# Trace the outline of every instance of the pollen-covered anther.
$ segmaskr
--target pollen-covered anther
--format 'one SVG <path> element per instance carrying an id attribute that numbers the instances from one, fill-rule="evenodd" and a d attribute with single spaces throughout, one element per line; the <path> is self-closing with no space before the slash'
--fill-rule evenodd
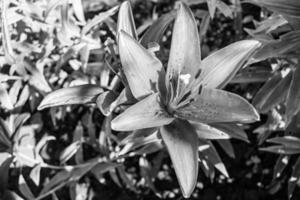
<path id="1" fill-rule="evenodd" d="M 186 85 L 188 85 L 190 81 L 191 75 L 189 74 L 183 74 L 179 75 L 180 82 L 181 81 Z"/>

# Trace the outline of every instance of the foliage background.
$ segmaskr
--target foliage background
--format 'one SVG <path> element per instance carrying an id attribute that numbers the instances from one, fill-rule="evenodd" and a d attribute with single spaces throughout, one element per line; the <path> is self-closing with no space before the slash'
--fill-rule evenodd
<path id="1" fill-rule="evenodd" d="M 118 164 L 107 162 L 97 165 L 90 169 L 82 166 L 79 171 L 73 171 L 67 166 L 76 166 L 98 156 L 110 156 L 125 146 L 117 144 L 128 135 L 113 133 L 108 126 L 111 119 L 101 114 L 96 104 L 86 104 L 49 108 L 39 111 L 37 107 L 48 92 L 61 88 L 84 84 L 97 84 L 106 92 L 116 80 L 115 72 L 119 69 L 120 63 L 116 49 L 115 34 L 117 19 L 117 6 L 121 3 L 116 0 L 81 0 L 73 0 L 68 3 L 42 0 L 36 1 L 25 0 L 3 1 L 1 10 L 0 81 L 0 114 L 1 118 L 0 139 L 0 199 L 33 199 L 42 194 L 50 194 L 45 199 L 74 199 L 78 200 L 91 199 L 181 199 L 181 193 L 166 150 L 143 155 L 147 150 L 143 149 L 133 150 L 137 155 L 119 160 Z M 282 119 L 282 107 L 261 112 L 261 121 L 244 126 L 249 142 L 231 139 L 233 149 L 225 152 L 218 142 L 213 141 L 230 177 L 228 178 L 216 170 L 210 178 L 200 169 L 198 183 L 191 199 L 243 199 L 247 200 L 262 199 L 287 199 L 288 181 L 293 171 L 297 155 L 289 156 L 289 162 L 282 168 L 274 168 L 278 155 L 258 150 L 269 145 L 264 142 L 270 135 L 282 136 L 286 133 L 280 124 L 282 120 L 272 121 L 278 114 Z M 235 0 L 222 2 L 223 7 L 217 7 L 214 14 L 205 1 L 187 1 L 196 17 L 200 30 L 203 57 L 235 41 L 247 38 L 278 40 L 279 36 L 294 30 L 296 26 L 279 26 L 280 18 L 276 19 L 272 25 L 262 22 L 271 16 L 274 10 L 265 5 L 261 6 Z M 298 57 L 298 49 L 288 49 L 289 42 L 285 50 L 273 47 L 260 53 L 261 58 L 239 73 L 225 89 L 241 95 L 251 102 L 256 94 L 270 77 L 289 68 L 293 69 Z M 163 0 L 153 0 L 149 1 L 133 0 L 132 4 L 137 30 L 140 36 L 158 17 L 174 10 L 175 1 Z M 162 60 L 166 60 L 170 46 L 172 24 L 166 30 L 160 46 Z M 47 186 L 53 177 L 58 177 L 57 188 Z M 299 188 L 296 188 L 293 199 L 299 199 Z M 281 169 L 283 171 L 279 177 L 272 175 Z M 283 101 L 272 102 L 275 106 Z M 273 56 L 262 56 L 269 53 Z M 44 164 L 39 164 L 42 158 Z"/>

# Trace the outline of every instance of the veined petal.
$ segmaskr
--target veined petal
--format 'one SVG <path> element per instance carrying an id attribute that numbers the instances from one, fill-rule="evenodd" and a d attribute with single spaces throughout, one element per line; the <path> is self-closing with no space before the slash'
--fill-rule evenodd
<path id="1" fill-rule="evenodd" d="M 200 42 L 196 23 L 195 19 L 191 11 L 187 5 L 181 2 L 174 25 L 170 53 L 167 70 L 166 85 L 175 84 L 173 87 L 174 93 L 174 97 L 181 97 L 182 93 L 186 92 L 185 89 L 192 81 L 197 73 L 198 72 L 201 60 Z"/>
<path id="2" fill-rule="evenodd" d="M 111 123 L 112 129 L 120 131 L 128 131 L 140 129 L 149 128 L 160 126 L 167 124 L 173 121 L 173 118 L 169 116 L 161 106 L 160 103 L 159 97 L 157 93 L 156 93 L 149 96 L 130 107 L 122 113 L 115 118 Z"/>
<path id="3" fill-rule="evenodd" d="M 223 48 L 219 50 L 202 60 L 200 67 L 201 69 L 201 73 L 199 79 L 200 83 L 205 87 L 210 88 L 221 88 L 225 86 L 234 76 L 237 72 L 261 45 L 261 43 L 255 40 L 244 40 L 242 41 L 236 42 Z"/>
<path id="4" fill-rule="evenodd" d="M 129 1 L 126 1 L 122 3 L 119 9 L 117 27 L 117 35 L 122 30 L 128 34 L 132 37 L 137 40 L 138 39 L 136 31 L 136 29 L 132 12 L 132 9 Z"/>
<path id="5" fill-rule="evenodd" d="M 165 74 L 163 67 L 160 61 L 152 54 L 143 47 L 135 40 L 129 35 L 122 30 L 119 35 L 119 42 L 118 42 L 120 57 L 124 73 L 127 79 L 130 88 L 135 98 L 139 99 L 149 94 L 157 91 L 157 86 L 159 79 L 164 78 Z"/>
<path id="6" fill-rule="evenodd" d="M 175 111 L 174 116 L 184 119 L 194 121 L 205 123 L 232 122 L 237 122 L 248 123 L 253 122 L 259 120 L 259 116 L 257 112 L 254 107 L 250 104 L 243 98 L 235 94 L 221 90 L 217 89 L 203 88 L 201 94 L 195 97 L 194 101 L 192 101 L 189 105 L 179 108 Z"/>
<path id="7" fill-rule="evenodd" d="M 227 139 L 231 138 L 230 135 L 229 135 L 225 132 L 207 124 L 196 122 L 190 122 L 191 124 L 194 128 L 197 133 L 198 137 L 204 139 L 211 139 L 209 140 L 216 139 Z"/>
<path id="8" fill-rule="evenodd" d="M 198 171 L 198 138 L 197 134 L 194 129 L 188 121 L 180 120 L 177 119 L 170 124 L 162 127 L 160 131 L 163 140 L 167 148 L 173 164 L 177 178 L 183 194 L 184 198 L 189 198 L 193 191 L 195 187 L 197 181 Z"/>

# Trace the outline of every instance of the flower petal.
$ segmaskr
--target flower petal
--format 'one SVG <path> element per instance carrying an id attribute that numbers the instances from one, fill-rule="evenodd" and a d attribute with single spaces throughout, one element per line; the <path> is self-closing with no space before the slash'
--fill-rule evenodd
<path id="1" fill-rule="evenodd" d="M 180 5 L 175 22 L 173 30 L 173 34 L 172 38 L 170 54 L 168 64 L 166 82 L 167 87 L 169 83 L 176 84 L 173 88 L 175 92 L 175 98 L 181 96 L 185 91 L 186 86 L 190 84 L 198 72 L 201 60 L 200 42 L 196 23 L 195 19 L 191 11 L 188 6 L 181 2 Z"/>
<path id="2" fill-rule="evenodd" d="M 205 123 L 231 122 L 241 122 L 246 123 L 253 122 L 259 120 L 259 116 L 257 112 L 254 107 L 250 104 L 243 98 L 235 94 L 228 92 L 216 89 L 203 88 L 201 94 L 197 96 L 190 104 L 184 107 L 179 108 L 175 111 L 174 116 L 189 120 Z"/>
<path id="3" fill-rule="evenodd" d="M 227 139 L 231 138 L 230 135 L 224 132 L 223 131 L 206 124 L 201 123 L 197 122 L 190 122 L 194 128 L 197 133 L 198 137 L 204 139 L 211 139 L 209 140 L 216 139 Z"/>
<path id="4" fill-rule="evenodd" d="M 122 3 L 119 9 L 118 19 L 117 26 L 117 33 L 120 34 L 118 33 L 122 30 L 124 31 L 132 37 L 137 40 L 138 39 L 136 31 L 136 29 L 132 12 L 132 9 L 129 1 L 126 1 Z"/>
<path id="5" fill-rule="evenodd" d="M 253 54 L 261 45 L 259 41 L 253 40 L 245 40 L 236 42 L 222 49 L 217 51 L 204 59 L 201 63 L 201 72 L 199 80 L 204 87 L 213 88 L 221 88 L 225 86 L 234 76 L 237 72 Z"/>
<path id="6" fill-rule="evenodd" d="M 189 198 L 194 189 L 197 181 L 198 171 L 198 138 L 197 134 L 194 129 L 189 122 L 181 120 L 174 120 L 171 124 L 163 126 L 160 130 L 162 138 L 167 148 L 172 161 L 179 184 L 184 197 Z"/>
<path id="7" fill-rule="evenodd" d="M 160 61 L 154 55 L 149 52 L 143 47 L 135 40 L 129 35 L 122 30 L 119 35 L 119 43 L 118 41 L 120 57 L 124 73 L 127 79 L 130 88 L 135 98 L 139 99 L 157 90 L 157 84 L 160 78 L 164 77 L 165 73 L 162 65 Z"/>
<path id="8" fill-rule="evenodd" d="M 159 101 L 159 97 L 157 93 L 156 93 L 149 96 L 137 103 L 130 107 L 122 113 L 115 118 L 111 123 L 112 129 L 120 131 L 128 131 L 146 128 L 161 126 L 169 123 L 173 121 L 173 118 L 168 115 L 161 106 Z"/>

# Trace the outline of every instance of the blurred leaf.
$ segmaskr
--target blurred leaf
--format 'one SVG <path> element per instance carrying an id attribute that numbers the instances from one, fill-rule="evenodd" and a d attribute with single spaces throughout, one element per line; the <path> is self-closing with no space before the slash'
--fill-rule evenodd
<path id="1" fill-rule="evenodd" d="M 59 159 L 62 164 L 66 163 L 72 156 L 76 154 L 76 153 L 79 149 L 81 146 L 81 141 L 76 141 L 72 143 L 65 148 L 61 153 Z"/>
<path id="2" fill-rule="evenodd" d="M 292 73 L 290 72 L 272 89 L 271 90 L 271 91 L 261 106 L 257 108 L 260 112 L 265 113 L 267 112 L 280 103 L 283 102 L 287 95 L 290 85 L 292 78 Z"/>
<path id="3" fill-rule="evenodd" d="M 19 188 L 20 192 L 28 199 L 35 199 L 35 198 L 26 182 L 22 174 L 19 177 L 19 182 L 18 180 Z"/>
<path id="4" fill-rule="evenodd" d="M 87 85 L 82 85 L 66 88 L 62 88 L 52 92 L 46 95 L 43 100 L 40 104 L 37 110 L 41 110 L 45 108 L 59 106 L 65 105 L 80 104 L 85 104 L 92 103 L 96 101 L 97 96 L 103 92 L 102 88 L 96 85 L 86 84 Z"/>
<path id="5" fill-rule="evenodd" d="M 1 4 L 1 29 L 3 34 L 2 35 L 2 44 L 4 52 L 5 57 L 7 61 L 9 64 L 13 64 L 15 62 L 14 53 L 11 43 L 11 37 L 10 39 L 9 29 L 7 21 L 7 15 L 6 17 L 7 11 L 7 7 L 9 4 L 9 2 L 7 1 L 2 1 Z"/>
<path id="6" fill-rule="evenodd" d="M 260 149 L 261 151 L 265 151 L 278 154 L 284 154 L 288 155 L 295 154 L 299 154 L 300 152 L 300 147 L 296 148 L 287 146 L 279 145 L 274 145 L 276 146 L 272 146 L 261 148 Z"/>
<path id="7" fill-rule="evenodd" d="M 50 0 L 47 4 L 47 6 L 45 12 L 45 18 L 47 18 L 50 12 L 58 6 L 63 4 L 67 2 L 67 0 Z"/>
<path id="8" fill-rule="evenodd" d="M 10 99 L 9 95 L 7 91 L 4 87 L 2 83 L 0 83 L 0 106 L 6 109 L 11 110 L 13 109 L 13 106 Z"/>
<path id="9" fill-rule="evenodd" d="M 39 186 L 40 182 L 41 167 L 42 166 L 38 164 L 38 165 L 35 166 L 31 171 L 29 175 L 29 176 L 33 182 L 34 182 L 36 186 Z"/>
<path id="10" fill-rule="evenodd" d="M 212 126 L 224 132 L 230 136 L 232 138 L 238 139 L 246 142 L 249 143 L 248 137 L 246 132 L 242 129 L 243 128 L 234 124 L 213 124 Z"/>
<path id="11" fill-rule="evenodd" d="M 193 191 L 196 185 L 198 172 L 198 138 L 197 134 L 194 129 L 189 122 L 181 120 L 174 120 L 171 124 L 163 126 L 160 130 L 160 133 L 170 155 L 175 171 L 182 193 L 185 198 L 189 198 Z"/>
<path id="12" fill-rule="evenodd" d="M 272 93 L 272 92 L 274 89 L 279 83 L 282 78 L 282 77 L 281 73 L 276 73 L 271 77 L 266 81 L 266 82 L 259 90 L 255 95 L 253 99 L 252 103 L 257 109 L 261 109 L 262 105 L 264 105 L 267 100 Z"/>
<path id="13" fill-rule="evenodd" d="M 208 141 L 200 140 L 199 144 L 200 144 L 199 150 L 199 154 L 203 157 L 209 162 L 224 175 L 227 177 L 229 177 L 228 173 L 225 166 L 220 157 L 218 153 L 212 143 Z M 208 145 L 208 148 L 203 148 L 202 150 L 201 146 L 206 146 L 204 145 Z"/>
<path id="14" fill-rule="evenodd" d="M 288 15 L 298 17 L 300 17 L 300 2 L 297 0 L 246 0 L 249 2 L 265 7 L 273 11 L 284 15 Z"/>
<path id="15" fill-rule="evenodd" d="M 107 116 L 110 115 L 114 108 L 113 102 L 117 99 L 118 95 L 113 91 L 105 91 L 97 97 L 96 103 L 98 108 L 99 108 L 103 115 Z"/>
<path id="16" fill-rule="evenodd" d="M 284 155 L 279 155 L 279 156 L 276 162 L 274 169 L 273 175 L 273 179 L 279 178 L 281 175 L 283 171 L 287 166 L 290 159 L 290 156 Z"/>
<path id="17" fill-rule="evenodd" d="M 161 106 L 159 101 L 159 97 L 157 93 L 156 93 L 149 96 L 135 104 L 127 109 L 122 113 L 112 120 L 111 125 L 112 129 L 122 131 L 127 131 L 148 128 L 155 127 L 167 124 L 173 121 L 173 118 L 169 116 Z"/>
<path id="18" fill-rule="evenodd" d="M 231 140 L 217 140 L 218 143 L 229 157 L 234 158 L 235 158 L 235 155 L 233 146 L 231 142 L 229 141 Z"/>
<path id="19" fill-rule="evenodd" d="M 72 0 L 72 4 L 74 11 L 74 13 L 78 19 L 82 24 L 85 24 L 86 23 L 84 15 L 84 11 L 82 3 L 82 0 Z"/>
<path id="20" fill-rule="evenodd" d="M 9 173 L 10 165 L 12 162 L 14 157 L 5 153 L 0 153 L 0 160 L 2 160 L 4 161 L 0 163 L 0 195 L 2 195 L 7 188 L 6 188 L 8 183 Z"/>
<path id="21" fill-rule="evenodd" d="M 299 87 L 300 83 L 300 65 L 298 65 L 293 73 L 293 75 L 290 87 L 287 95 L 286 106 L 286 123 L 289 124 L 292 119 L 293 116 L 297 114 L 300 110 L 300 91 Z"/>
<path id="22" fill-rule="evenodd" d="M 232 84 L 236 84 L 251 83 L 255 83 L 266 82 L 272 75 L 272 74 L 270 69 L 259 69 L 262 67 L 260 66 L 256 67 L 248 67 L 241 70 L 230 82 Z"/>
<path id="23" fill-rule="evenodd" d="M 121 30 L 122 30 L 136 40 L 138 39 L 137 33 L 132 12 L 132 7 L 131 9 L 130 1 L 124 1 L 121 5 L 119 9 L 118 17 L 117 30 L 117 36 L 118 36 Z M 117 40 L 118 42 L 118 37 Z"/>
<path id="24" fill-rule="evenodd" d="M 103 12 L 102 12 L 98 15 L 96 15 L 93 19 L 88 21 L 84 27 L 82 29 L 81 33 L 82 35 L 86 35 L 93 27 L 101 23 L 108 18 L 116 13 L 119 7 L 120 6 L 116 6 L 112 8 L 107 11 Z"/>
<path id="25" fill-rule="evenodd" d="M 207 57 L 202 61 L 200 66 L 201 70 L 199 81 L 204 87 L 213 88 L 223 88 L 227 83 L 231 81 L 231 80 L 238 71 L 245 63 L 256 51 L 261 45 L 260 42 L 253 40 L 241 40 L 243 41 L 236 42 L 225 47 L 213 53 Z"/>
<path id="26" fill-rule="evenodd" d="M 193 101 L 187 106 L 179 108 L 175 111 L 175 116 L 185 119 L 199 122 L 204 123 L 209 123 L 232 122 L 237 122 L 250 123 L 259 120 L 259 116 L 255 108 L 244 99 L 238 95 L 221 90 L 217 89 L 203 88 L 200 95 L 198 95 L 194 101 Z"/>
<path id="27" fill-rule="evenodd" d="M 221 0 L 217 0 L 217 4 L 216 5 L 217 7 L 220 11 L 225 17 L 228 17 L 232 19 L 233 17 L 233 13 L 230 7 L 231 6 L 229 6 Z"/>
<path id="28" fill-rule="evenodd" d="M 288 183 L 288 198 L 290 199 L 292 196 L 296 186 L 299 180 L 300 176 L 300 158 L 299 156 L 296 162 L 293 167 L 293 171 Z"/>
<path id="29" fill-rule="evenodd" d="M 206 0 L 207 2 L 208 8 L 210 15 L 211 18 L 214 18 L 214 16 L 216 9 L 216 5 L 218 0 Z"/>
<path id="30" fill-rule="evenodd" d="M 269 139 L 266 141 L 273 143 L 280 144 L 286 146 L 290 148 L 299 148 L 300 150 L 300 139 L 296 137 L 292 136 L 285 136 L 283 137 L 277 137 Z"/>
<path id="31" fill-rule="evenodd" d="M 172 11 L 168 13 L 163 15 L 159 18 L 149 27 L 140 40 L 140 42 L 143 46 L 147 48 L 149 43 L 154 43 L 152 42 L 159 43 L 160 43 L 161 37 L 162 39 L 163 34 L 167 28 L 174 19 L 176 16 L 176 12 L 172 12 Z"/>
<path id="32" fill-rule="evenodd" d="M 300 31 L 293 31 L 288 33 L 287 33 L 282 36 L 278 39 L 277 40 L 273 40 L 265 41 L 261 49 L 257 51 L 253 57 L 254 61 L 256 62 L 267 59 L 267 58 L 278 57 L 286 57 L 291 53 L 293 56 L 292 52 L 299 51 L 300 39 L 299 41 L 300 35 Z"/>

